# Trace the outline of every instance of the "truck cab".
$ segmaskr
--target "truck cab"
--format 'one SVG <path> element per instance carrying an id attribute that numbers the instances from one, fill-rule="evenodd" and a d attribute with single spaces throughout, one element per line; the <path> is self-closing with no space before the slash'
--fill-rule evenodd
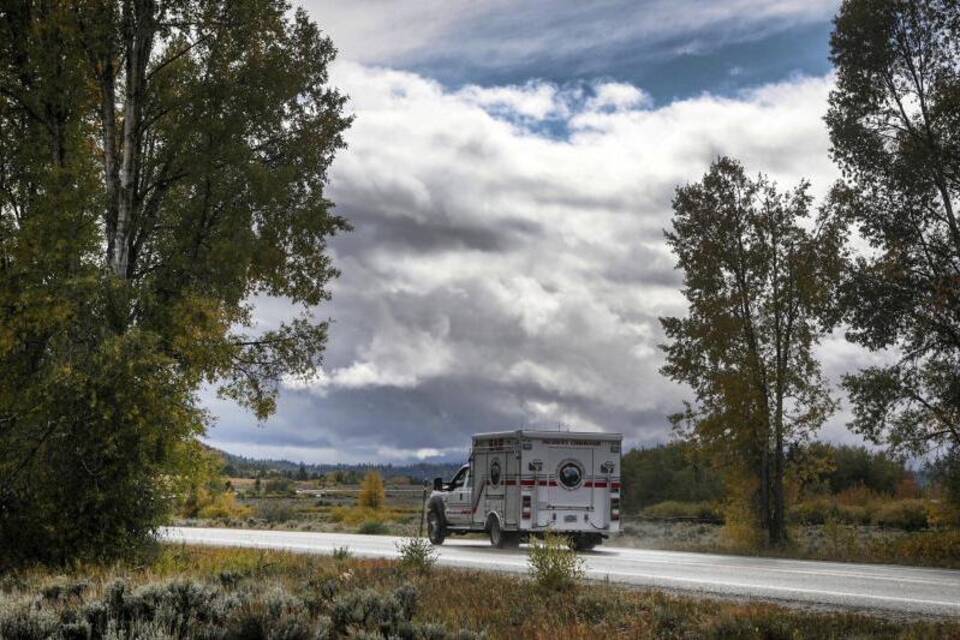
<path id="1" fill-rule="evenodd" d="M 442 544 L 447 536 L 478 532 L 487 532 L 494 547 L 513 546 L 533 536 L 540 536 L 549 531 L 568 536 L 576 549 L 591 549 L 620 528 L 620 458 L 622 435 L 608 433 L 517 430 L 475 434 L 469 459 L 448 482 L 437 477 L 427 505 L 428 533 L 432 544 Z"/>

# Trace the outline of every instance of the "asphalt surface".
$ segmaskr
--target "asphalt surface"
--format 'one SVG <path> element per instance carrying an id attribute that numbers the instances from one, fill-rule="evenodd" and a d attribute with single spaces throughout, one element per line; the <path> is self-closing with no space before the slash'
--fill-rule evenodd
<path id="1" fill-rule="evenodd" d="M 635 549 L 603 546 L 583 555 L 587 577 L 639 586 L 656 587 L 728 597 L 764 599 L 788 603 L 862 610 L 880 610 L 918 616 L 960 616 L 960 571 L 929 568 L 791 560 Z M 398 537 L 349 534 L 212 528 L 167 528 L 160 533 L 163 540 L 178 543 L 281 549 L 312 553 L 331 553 L 336 548 L 347 547 L 353 555 L 364 557 L 397 557 Z M 456 567 L 522 573 L 527 571 L 527 555 L 525 549 L 497 550 L 484 541 L 454 538 L 438 548 L 440 565 Z"/>

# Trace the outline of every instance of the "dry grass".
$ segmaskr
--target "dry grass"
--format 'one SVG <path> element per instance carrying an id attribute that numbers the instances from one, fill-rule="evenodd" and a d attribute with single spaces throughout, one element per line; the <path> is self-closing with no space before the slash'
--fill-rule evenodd
<path id="1" fill-rule="evenodd" d="M 895 639 L 960 637 L 960 624 L 948 622 L 902 622 L 851 614 L 814 613 L 768 605 L 705 600 L 648 591 L 625 590 L 609 585 L 583 585 L 558 593 L 535 588 L 531 580 L 491 573 L 438 569 L 428 573 L 404 572 L 395 562 L 236 549 L 166 547 L 153 561 L 138 567 L 77 567 L 67 576 L 53 577 L 41 569 L 4 577 L 0 587 L 9 599 L 14 592 L 39 594 L 53 584 L 86 579 L 90 597 L 101 597 L 106 584 L 120 576 L 134 586 L 173 579 L 194 581 L 231 590 L 279 588 L 304 600 L 314 615 L 332 615 L 326 599 L 331 592 L 360 600 L 382 594 L 387 597 L 408 583 L 417 591 L 415 624 L 437 623 L 448 630 L 465 629 L 485 633 L 488 638 L 572 639 L 619 638 L 707 639 L 736 638 L 773 640 L 803 638 L 882 638 Z"/>

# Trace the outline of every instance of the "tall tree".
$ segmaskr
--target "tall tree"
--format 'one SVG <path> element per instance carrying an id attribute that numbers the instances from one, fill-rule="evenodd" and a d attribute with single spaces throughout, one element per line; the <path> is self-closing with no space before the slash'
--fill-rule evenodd
<path id="1" fill-rule="evenodd" d="M 273 411 L 280 378 L 312 372 L 322 358 L 327 324 L 313 320 L 313 309 L 328 297 L 327 284 L 336 274 L 325 249 L 328 237 L 348 227 L 324 195 L 328 168 L 350 121 L 343 114 L 344 97 L 327 84 L 334 46 L 304 14 L 280 0 L 31 0 L 0 6 L 0 547 L 30 558 L 58 560 L 108 554 L 140 540 L 165 517 L 176 483 L 187 471 L 207 418 L 195 400 L 200 384 L 221 382 L 221 392 L 266 417 Z M 282 324 L 254 330 L 252 296 L 282 296 L 303 310 Z"/>
<path id="2" fill-rule="evenodd" d="M 833 323 L 830 300 L 842 266 L 840 226 L 827 222 L 809 231 L 811 199 L 806 182 L 783 194 L 763 175 L 751 180 L 737 161 L 720 157 L 700 182 L 676 189 L 673 229 L 665 234 L 684 274 L 684 294 L 690 304 L 687 317 L 660 318 L 670 343 L 662 347 L 667 357 L 662 373 L 693 388 L 697 400 L 673 418 L 676 428 L 704 449 L 730 474 L 747 475 L 756 522 L 771 545 L 786 539 L 784 482 L 786 445 L 801 440 L 818 429 L 834 409 L 812 351 Z"/>
<path id="3" fill-rule="evenodd" d="M 960 157 L 960 4 L 955 0 L 845 0 L 837 17 L 832 40 L 832 57 L 838 72 L 827 118 L 835 158 L 845 177 L 833 192 L 833 209 L 869 243 L 871 249 L 853 263 L 844 298 L 850 339 L 873 350 L 890 349 L 891 363 L 868 368 L 843 380 L 854 406 L 853 428 L 870 439 L 905 453 L 922 453 L 944 445 L 960 446 Z"/>

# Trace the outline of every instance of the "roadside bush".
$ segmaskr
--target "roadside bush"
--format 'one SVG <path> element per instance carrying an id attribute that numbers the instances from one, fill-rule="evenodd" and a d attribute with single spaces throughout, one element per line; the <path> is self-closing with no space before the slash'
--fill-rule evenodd
<path id="1" fill-rule="evenodd" d="M 290 495 L 295 494 L 293 483 L 290 479 L 284 478 L 269 478 L 264 484 L 264 490 L 266 494 L 285 495 Z"/>
<path id="2" fill-rule="evenodd" d="M 583 561 L 572 548 L 569 541 L 566 537 L 551 533 L 547 533 L 543 540 L 534 541 L 530 548 L 528 561 L 530 573 L 537 585 L 541 588 L 548 591 L 568 591 L 574 588 L 584 575 L 584 565 Z"/>
<path id="3" fill-rule="evenodd" d="M 402 622 L 409 621 L 408 610 L 395 595 L 386 595 L 372 589 L 358 589 L 341 595 L 334 600 L 331 619 L 334 629 L 340 634 L 375 631 L 389 637 L 399 631 Z M 410 598 L 407 593 L 404 598 Z"/>
<path id="4" fill-rule="evenodd" d="M 874 517 L 875 523 L 882 527 L 897 528 L 909 531 L 916 531 L 927 528 L 929 516 L 927 506 L 923 500 L 912 500 L 908 499 L 889 502 L 881 506 Z"/>
<path id="5" fill-rule="evenodd" d="M 377 521 L 369 521 L 364 523 L 357 529 L 357 533 L 368 535 L 385 535 L 389 534 L 389 528 L 385 523 Z"/>
<path id="6" fill-rule="evenodd" d="M 426 538 L 417 537 L 407 539 L 397 543 L 396 547 L 400 555 L 400 568 L 404 571 L 425 575 L 431 571 L 438 561 L 438 552 Z"/>
<path id="7" fill-rule="evenodd" d="M 950 530 L 946 531 L 924 531 L 902 536 L 894 540 L 874 544 L 876 548 L 872 550 L 878 557 L 894 557 L 902 560 L 907 559 L 912 564 L 940 567 L 956 567 L 960 558 L 960 530 Z"/>
<path id="8" fill-rule="evenodd" d="M 272 524 L 276 524 L 288 521 L 294 518 L 295 511 L 285 500 L 272 500 L 266 499 L 258 502 L 255 508 L 255 516 L 260 519 Z"/>
<path id="9" fill-rule="evenodd" d="M 28 600 L 14 601 L 0 600 L 0 638 L 6 639 L 29 640 L 45 640 L 56 636 L 60 626 L 58 616 L 51 611 L 34 607 Z"/>
<path id="10" fill-rule="evenodd" d="M 706 502 L 692 502 L 664 501 L 643 509 L 640 513 L 643 518 L 668 520 L 677 519 L 697 520 L 718 523 L 723 522 L 723 515 L 714 503 Z"/>
<path id="11" fill-rule="evenodd" d="M 823 497 L 802 502 L 795 505 L 790 509 L 790 517 L 793 522 L 805 525 L 822 525 L 831 520 L 838 520 L 838 516 L 836 503 L 827 497 Z"/>
<path id="12" fill-rule="evenodd" d="M 236 499 L 236 495 L 230 492 L 209 495 L 209 499 L 202 503 L 197 512 L 197 517 L 204 519 L 216 519 L 245 518 L 251 515 L 252 511 L 249 507 L 239 504 Z"/>
<path id="13" fill-rule="evenodd" d="M 821 525 L 831 522 L 836 522 L 849 525 L 860 525 L 872 524 L 874 516 L 881 503 L 880 501 L 863 504 L 846 504 L 837 499 L 826 497 L 821 497 L 804 501 L 792 506 L 789 511 L 789 516 L 792 523 L 806 525 Z"/>

